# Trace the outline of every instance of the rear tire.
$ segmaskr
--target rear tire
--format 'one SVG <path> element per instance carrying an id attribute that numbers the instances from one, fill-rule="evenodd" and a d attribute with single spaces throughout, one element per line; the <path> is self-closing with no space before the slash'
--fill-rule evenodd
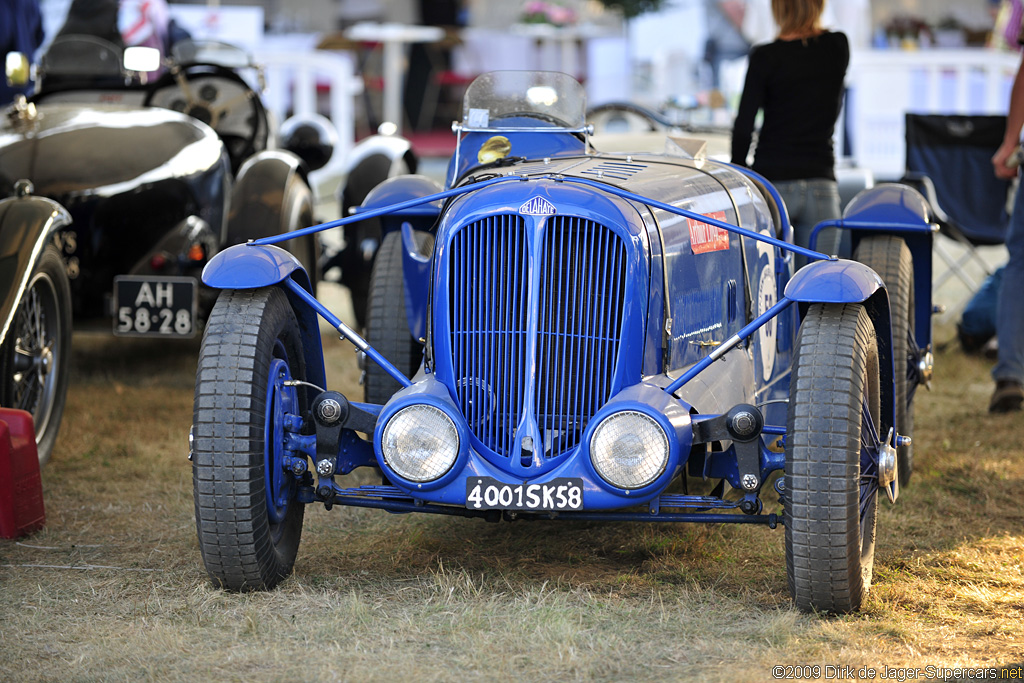
<path id="1" fill-rule="evenodd" d="M 862 461 L 861 444 L 871 444 L 880 413 L 880 400 L 877 343 L 870 319 L 861 305 L 812 304 L 801 327 L 791 385 L 786 442 L 785 486 L 785 540 L 788 583 L 793 600 L 801 610 L 843 613 L 859 609 L 870 586 L 873 567 L 878 492 L 877 479 L 870 479 L 871 465 Z"/>
<path id="2" fill-rule="evenodd" d="M 72 321 L 70 288 L 64 263 L 58 250 L 52 246 L 47 246 L 30 278 L 29 283 L 17 307 L 0 354 L 0 405 L 32 413 L 40 467 L 48 462 L 56 441 L 65 405 L 69 377 Z"/>
<path id="3" fill-rule="evenodd" d="M 375 258 L 381 242 L 382 222 L 380 218 L 371 218 L 346 225 L 343 229 L 345 246 L 338 260 L 341 267 L 341 284 L 349 289 L 357 325 L 363 329 L 367 324 L 369 287 Z M 341 195 L 341 217 L 348 217 L 352 209 L 361 205 L 371 191 L 390 176 L 393 162 L 386 154 L 371 154 L 350 171 Z M 410 172 L 406 166 L 399 173 Z"/>
<path id="4" fill-rule="evenodd" d="M 422 362 L 423 346 L 410 335 L 405 303 L 405 291 L 402 262 L 402 244 L 401 233 L 396 231 L 386 236 L 377 254 L 370 280 L 367 314 L 366 337 L 369 344 L 411 379 Z M 402 387 L 397 382 L 371 359 L 366 358 L 364 383 L 365 401 L 369 403 L 383 404 Z"/>
<path id="5" fill-rule="evenodd" d="M 211 314 L 202 342 L 196 380 L 193 429 L 193 475 L 196 525 L 204 564 L 214 583 L 231 590 L 271 589 L 291 573 L 300 540 L 305 507 L 295 499 L 298 482 L 282 465 L 287 416 L 302 416 L 308 406 L 304 391 L 282 385 L 285 379 L 305 380 L 305 365 L 297 320 L 284 293 L 276 287 L 257 290 L 223 291 Z"/>
<path id="6" fill-rule="evenodd" d="M 914 429 L 914 410 L 908 398 L 910 389 L 908 359 L 916 356 L 912 344 L 916 346 L 914 310 L 913 262 L 909 249 L 901 238 L 889 235 L 868 237 L 860 241 L 854 259 L 869 266 L 881 277 L 887 288 L 890 301 L 894 355 L 896 431 L 900 435 L 912 437 Z M 900 445 L 897 450 L 899 486 L 907 487 L 913 471 L 913 445 Z"/>

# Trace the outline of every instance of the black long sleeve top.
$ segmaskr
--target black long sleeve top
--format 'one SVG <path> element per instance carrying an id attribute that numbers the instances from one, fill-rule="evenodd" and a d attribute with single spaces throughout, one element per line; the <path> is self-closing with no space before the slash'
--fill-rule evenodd
<path id="1" fill-rule="evenodd" d="M 801 40 L 779 40 L 756 46 L 749 53 L 747 74 L 732 134 L 732 162 L 746 166 L 757 112 L 763 110 L 763 121 L 757 140 L 752 168 L 770 180 L 778 181 L 804 179 L 835 179 L 835 157 L 832 138 L 841 106 L 845 75 L 849 62 L 849 43 L 844 33 L 826 31 L 814 37 Z"/>

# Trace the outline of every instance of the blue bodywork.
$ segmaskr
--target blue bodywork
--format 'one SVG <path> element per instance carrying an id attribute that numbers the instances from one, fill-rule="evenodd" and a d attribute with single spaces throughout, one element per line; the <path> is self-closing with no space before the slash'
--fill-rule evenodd
<path id="1" fill-rule="evenodd" d="M 354 405 L 376 425 L 370 441 L 358 436 L 356 425 L 345 429 L 330 474 L 296 490 L 299 501 L 496 518 L 510 511 L 474 508 L 467 497 L 474 481 L 496 480 L 516 487 L 582 481 L 580 508 L 537 513 L 560 518 L 779 523 L 778 514 L 763 514 L 760 492 L 771 475 L 786 465 L 781 449 L 795 340 L 803 313 L 813 303 L 863 303 L 874 324 L 880 365 L 882 411 L 876 431 L 883 436 L 895 426 L 895 369 L 888 297 L 883 281 L 867 266 L 795 246 L 782 201 L 767 181 L 744 168 L 687 156 L 595 153 L 580 133 L 512 128 L 500 132 L 504 154 L 497 162 L 480 160 L 497 133 L 489 128 L 461 135 L 445 189 L 417 177 L 389 179 L 353 216 L 224 250 L 207 265 L 203 282 L 223 290 L 284 286 L 302 323 L 308 367 L 315 368 L 313 383 L 322 385 L 323 365 L 315 317 L 318 313 L 404 386 L 383 406 Z M 411 338 L 426 341 L 426 362 L 411 381 L 313 298 L 300 264 L 274 243 L 380 216 L 402 231 L 405 302 Z M 668 455 L 657 475 L 635 487 L 614 486 L 597 473 L 590 451 L 595 432 L 607 417 L 627 412 L 664 433 Z M 450 421 L 459 444 L 452 464 L 428 482 L 406 478 L 389 463 L 383 450 L 384 430 L 395 415 L 411 406 L 427 406 Z M 928 264 L 932 230 L 926 205 L 911 188 L 883 186 L 859 195 L 842 220 L 822 224 L 853 230 L 855 241 L 871 231 L 904 234 L 918 264 Z M 764 420 L 750 444 L 722 436 L 717 420 L 738 406 L 748 406 Z M 728 482 L 740 494 L 732 498 L 665 492 L 683 474 Z M 319 458 L 313 438 L 296 436 L 279 442 L 273 462 L 288 468 L 292 458 Z M 917 271 L 918 338 L 923 349 L 930 343 L 929 269 Z M 385 485 L 345 487 L 334 479 L 364 465 L 380 469 Z M 813 260 L 794 275 L 790 255 L 795 251 Z M 433 236 L 432 253 L 421 253 L 420 233 Z"/>

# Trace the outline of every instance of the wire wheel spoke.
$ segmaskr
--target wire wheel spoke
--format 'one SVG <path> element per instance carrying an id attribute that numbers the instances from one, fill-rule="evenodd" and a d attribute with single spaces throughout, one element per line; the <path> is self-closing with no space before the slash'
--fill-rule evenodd
<path id="1" fill-rule="evenodd" d="M 861 450 L 860 503 L 860 518 L 863 520 L 878 492 L 878 462 L 881 443 L 866 400 L 862 409 Z"/>
<path id="2" fill-rule="evenodd" d="M 18 408 L 35 414 L 45 394 L 47 379 L 52 368 L 55 346 L 47 326 L 48 320 L 46 309 L 38 288 L 32 287 L 26 297 L 17 318 L 13 368 L 14 396 L 14 405 Z"/>

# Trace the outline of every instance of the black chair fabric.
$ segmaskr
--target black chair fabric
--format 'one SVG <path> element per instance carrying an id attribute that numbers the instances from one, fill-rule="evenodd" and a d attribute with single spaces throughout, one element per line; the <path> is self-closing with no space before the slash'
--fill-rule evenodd
<path id="1" fill-rule="evenodd" d="M 926 188 L 926 198 L 933 185 L 934 195 L 929 198 L 944 229 L 959 233 L 974 245 L 995 245 L 1004 243 L 1009 218 L 1006 209 L 1011 182 L 997 178 L 993 173 L 991 158 L 1002 142 L 1006 121 L 1006 116 L 906 114 L 906 159 L 907 181 Z M 923 175 L 931 182 L 922 181 Z"/>

